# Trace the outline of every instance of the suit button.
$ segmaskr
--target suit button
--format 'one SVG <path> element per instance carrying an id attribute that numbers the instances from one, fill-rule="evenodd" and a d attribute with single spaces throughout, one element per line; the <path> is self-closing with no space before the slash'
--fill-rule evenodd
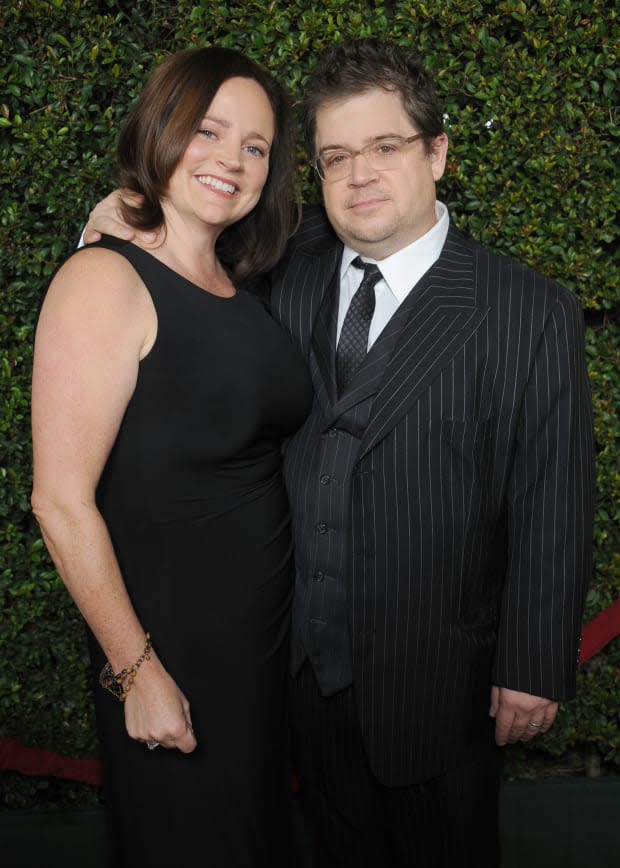
<path id="1" fill-rule="evenodd" d="M 323 581 L 325 576 L 323 571 L 319 570 L 315 572 L 313 576 L 313 580 L 317 582 L 321 582 Z"/>
<path id="2" fill-rule="evenodd" d="M 328 430 L 327 435 L 330 438 L 334 438 L 337 436 L 338 432 L 336 428 L 332 428 Z"/>
<path id="3" fill-rule="evenodd" d="M 327 533 L 327 526 L 325 522 L 318 522 L 315 526 L 316 533 L 323 534 Z"/>
<path id="4" fill-rule="evenodd" d="M 324 629 L 327 625 L 326 621 L 321 619 L 311 618 L 310 623 L 316 631 L 320 631 Z"/>
<path id="5" fill-rule="evenodd" d="M 329 484 L 331 480 L 331 477 L 327 474 L 322 474 L 320 477 L 320 481 L 321 485 L 325 485 L 324 486 Z"/>

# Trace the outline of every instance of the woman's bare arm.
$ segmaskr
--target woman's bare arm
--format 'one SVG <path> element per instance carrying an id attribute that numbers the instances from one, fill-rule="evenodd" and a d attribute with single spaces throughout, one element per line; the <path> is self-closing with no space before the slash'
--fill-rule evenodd
<path id="1" fill-rule="evenodd" d="M 48 548 L 61 577 L 95 635 L 115 672 L 135 662 L 144 649 L 146 625 L 142 625 L 129 599 L 105 523 L 95 504 L 96 487 L 136 383 L 139 362 L 155 341 L 157 319 L 149 296 L 137 275 L 125 260 L 109 250 L 87 250 L 69 260 L 54 279 L 43 306 L 36 334 L 32 402 L 34 463 L 33 507 Z M 156 741 L 189 753 L 195 746 L 187 701 L 154 653 L 141 667 L 125 703 L 126 728 L 133 738 Z"/>

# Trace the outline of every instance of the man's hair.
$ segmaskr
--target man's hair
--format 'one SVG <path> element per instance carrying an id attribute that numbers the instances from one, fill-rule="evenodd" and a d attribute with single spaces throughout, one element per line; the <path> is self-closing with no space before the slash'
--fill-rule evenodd
<path id="1" fill-rule="evenodd" d="M 422 133 L 427 153 L 431 146 L 432 140 L 444 131 L 442 112 L 438 104 L 432 79 L 424 67 L 420 56 L 409 48 L 371 38 L 363 40 L 343 42 L 326 51 L 319 59 L 308 80 L 305 99 L 304 128 L 307 149 L 310 156 L 315 156 L 316 118 L 318 109 L 332 102 L 353 97 L 373 89 L 380 88 L 400 95 L 406 113 L 418 132 Z"/>
<path id="2" fill-rule="evenodd" d="M 239 52 L 225 48 L 212 47 L 190 49 L 176 53 L 159 65 L 151 75 L 122 128 L 118 141 L 116 179 L 119 184 L 144 195 L 144 203 L 141 207 L 124 206 L 124 218 L 132 227 L 144 230 L 155 229 L 165 224 L 161 204 L 171 176 L 221 85 L 229 79 L 239 77 L 253 80 L 264 90 L 273 111 L 275 132 L 269 159 L 269 173 L 259 201 L 253 210 L 235 225 L 226 228 L 218 240 L 218 254 L 231 270 L 233 279 L 238 283 L 247 282 L 274 266 L 281 256 L 294 227 L 293 192 L 293 140 L 288 96 L 278 82 L 260 66 Z"/>

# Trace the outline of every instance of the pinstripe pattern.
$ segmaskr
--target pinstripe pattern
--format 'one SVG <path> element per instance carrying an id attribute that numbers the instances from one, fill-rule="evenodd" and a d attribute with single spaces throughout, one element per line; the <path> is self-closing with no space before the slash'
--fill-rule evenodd
<path id="1" fill-rule="evenodd" d="M 313 841 L 318 849 L 314 861 L 323 868 L 388 868 L 419 866 L 427 868 L 496 868 L 499 864 L 497 826 L 500 751 L 492 742 L 490 719 L 483 738 L 461 757 L 460 766 L 428 782 L 404 788 L 390 788 L 378 783 L 369 768 L 362 740 L 352 687 L 327 698 L 320 694 L 308 662 L 297 677 L 291 680 L 291 710 L 294 751 L 305 797 L 303 804 L 310 813 L 307 819 L 314 822 Z"/>
<path id="2" fill-rule="evenodd" d="M 290 253 L 273 281 L 273 312 L 293 334 L 308 359 L 316 392 L 314 411 L 287 448 L 286 470 L 297 534 L 304 532 L 304 503 L 315 480 L 304 473 L 322 433 L 346 420 L 348 431 L 359 401 L 374 393 L 371 416 L 362 435 L 352 482 L 348 584 L 354 681 L 363 736 L 372 769 L 380 781 L 395 787 L 434 777 L 454 765 L 487 717 L 490 682 L 553 699 L 569 698 L 574 692 L 578 637 L 590 561 L 593 484 L 593 447 L 588 383 L 584 365 L 581 312 L 574 296 L 552 281 L 465 239 L 451 227 L 443 252 L 386 328 L 393 341 L 377 342 L 356 376 L 356 385 L 334 405 L 331 332 L 317 315 L 324 293 L 338 265 L 341 249 L 318 210 L 309 213 Z"/>

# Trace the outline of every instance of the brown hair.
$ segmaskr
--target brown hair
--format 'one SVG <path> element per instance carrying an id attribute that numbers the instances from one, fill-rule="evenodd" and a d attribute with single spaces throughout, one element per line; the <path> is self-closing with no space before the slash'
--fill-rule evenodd
<path id="1" fill-rule="evenodd" d="M 176 53 L 160 64 L 151 75 L 122 128 L 118 143 L 116 180 L 120 185 L 142 194 L 145 202 L 139 207 L 124 206 L 124 219 L 135 228 L 146 230 L 158 228 L 165 222 L 161 204 L 170 178 L 220 86 L 230 78 L 241 77 L 256 81 L 266 93 L 273 111 L 275 134 L 270 154 L 269 174 L 259 202 L 252 211 L 236 224 L 224 230 L 218 241 L 218 255 L 230 269 L 232 278 L 238 283 L 245 283 L 274 266 L 281 256 L 294 227 L 293 190 L 293 143 L 288 96 L 280 84 L 260 66 L 239 52 L 225 48 L 212 47 L 190 49 Z"/>
<path id="2" fill-rule="evenodd" d="M 417 130 L 422 133 L 427 152 L 431 149 L 432 140 L 444 131 L 442 111 L 439 106 L 430 74 L 425 69 L 419 55 L 410 49 L 391 43 L 371 38 L 365 40 L 349 41 L 340 43 L 321 55 L 309 78 L 306 89 L 305 108 L 305 137 L 308 153 L 311 157 L 315 155 L 316 113 L 319 108 L 333 101 L 355 96 L 375 88 L 382 88 L 389 92 L 398 92 L 402 99 L 404 109 Z"/>

